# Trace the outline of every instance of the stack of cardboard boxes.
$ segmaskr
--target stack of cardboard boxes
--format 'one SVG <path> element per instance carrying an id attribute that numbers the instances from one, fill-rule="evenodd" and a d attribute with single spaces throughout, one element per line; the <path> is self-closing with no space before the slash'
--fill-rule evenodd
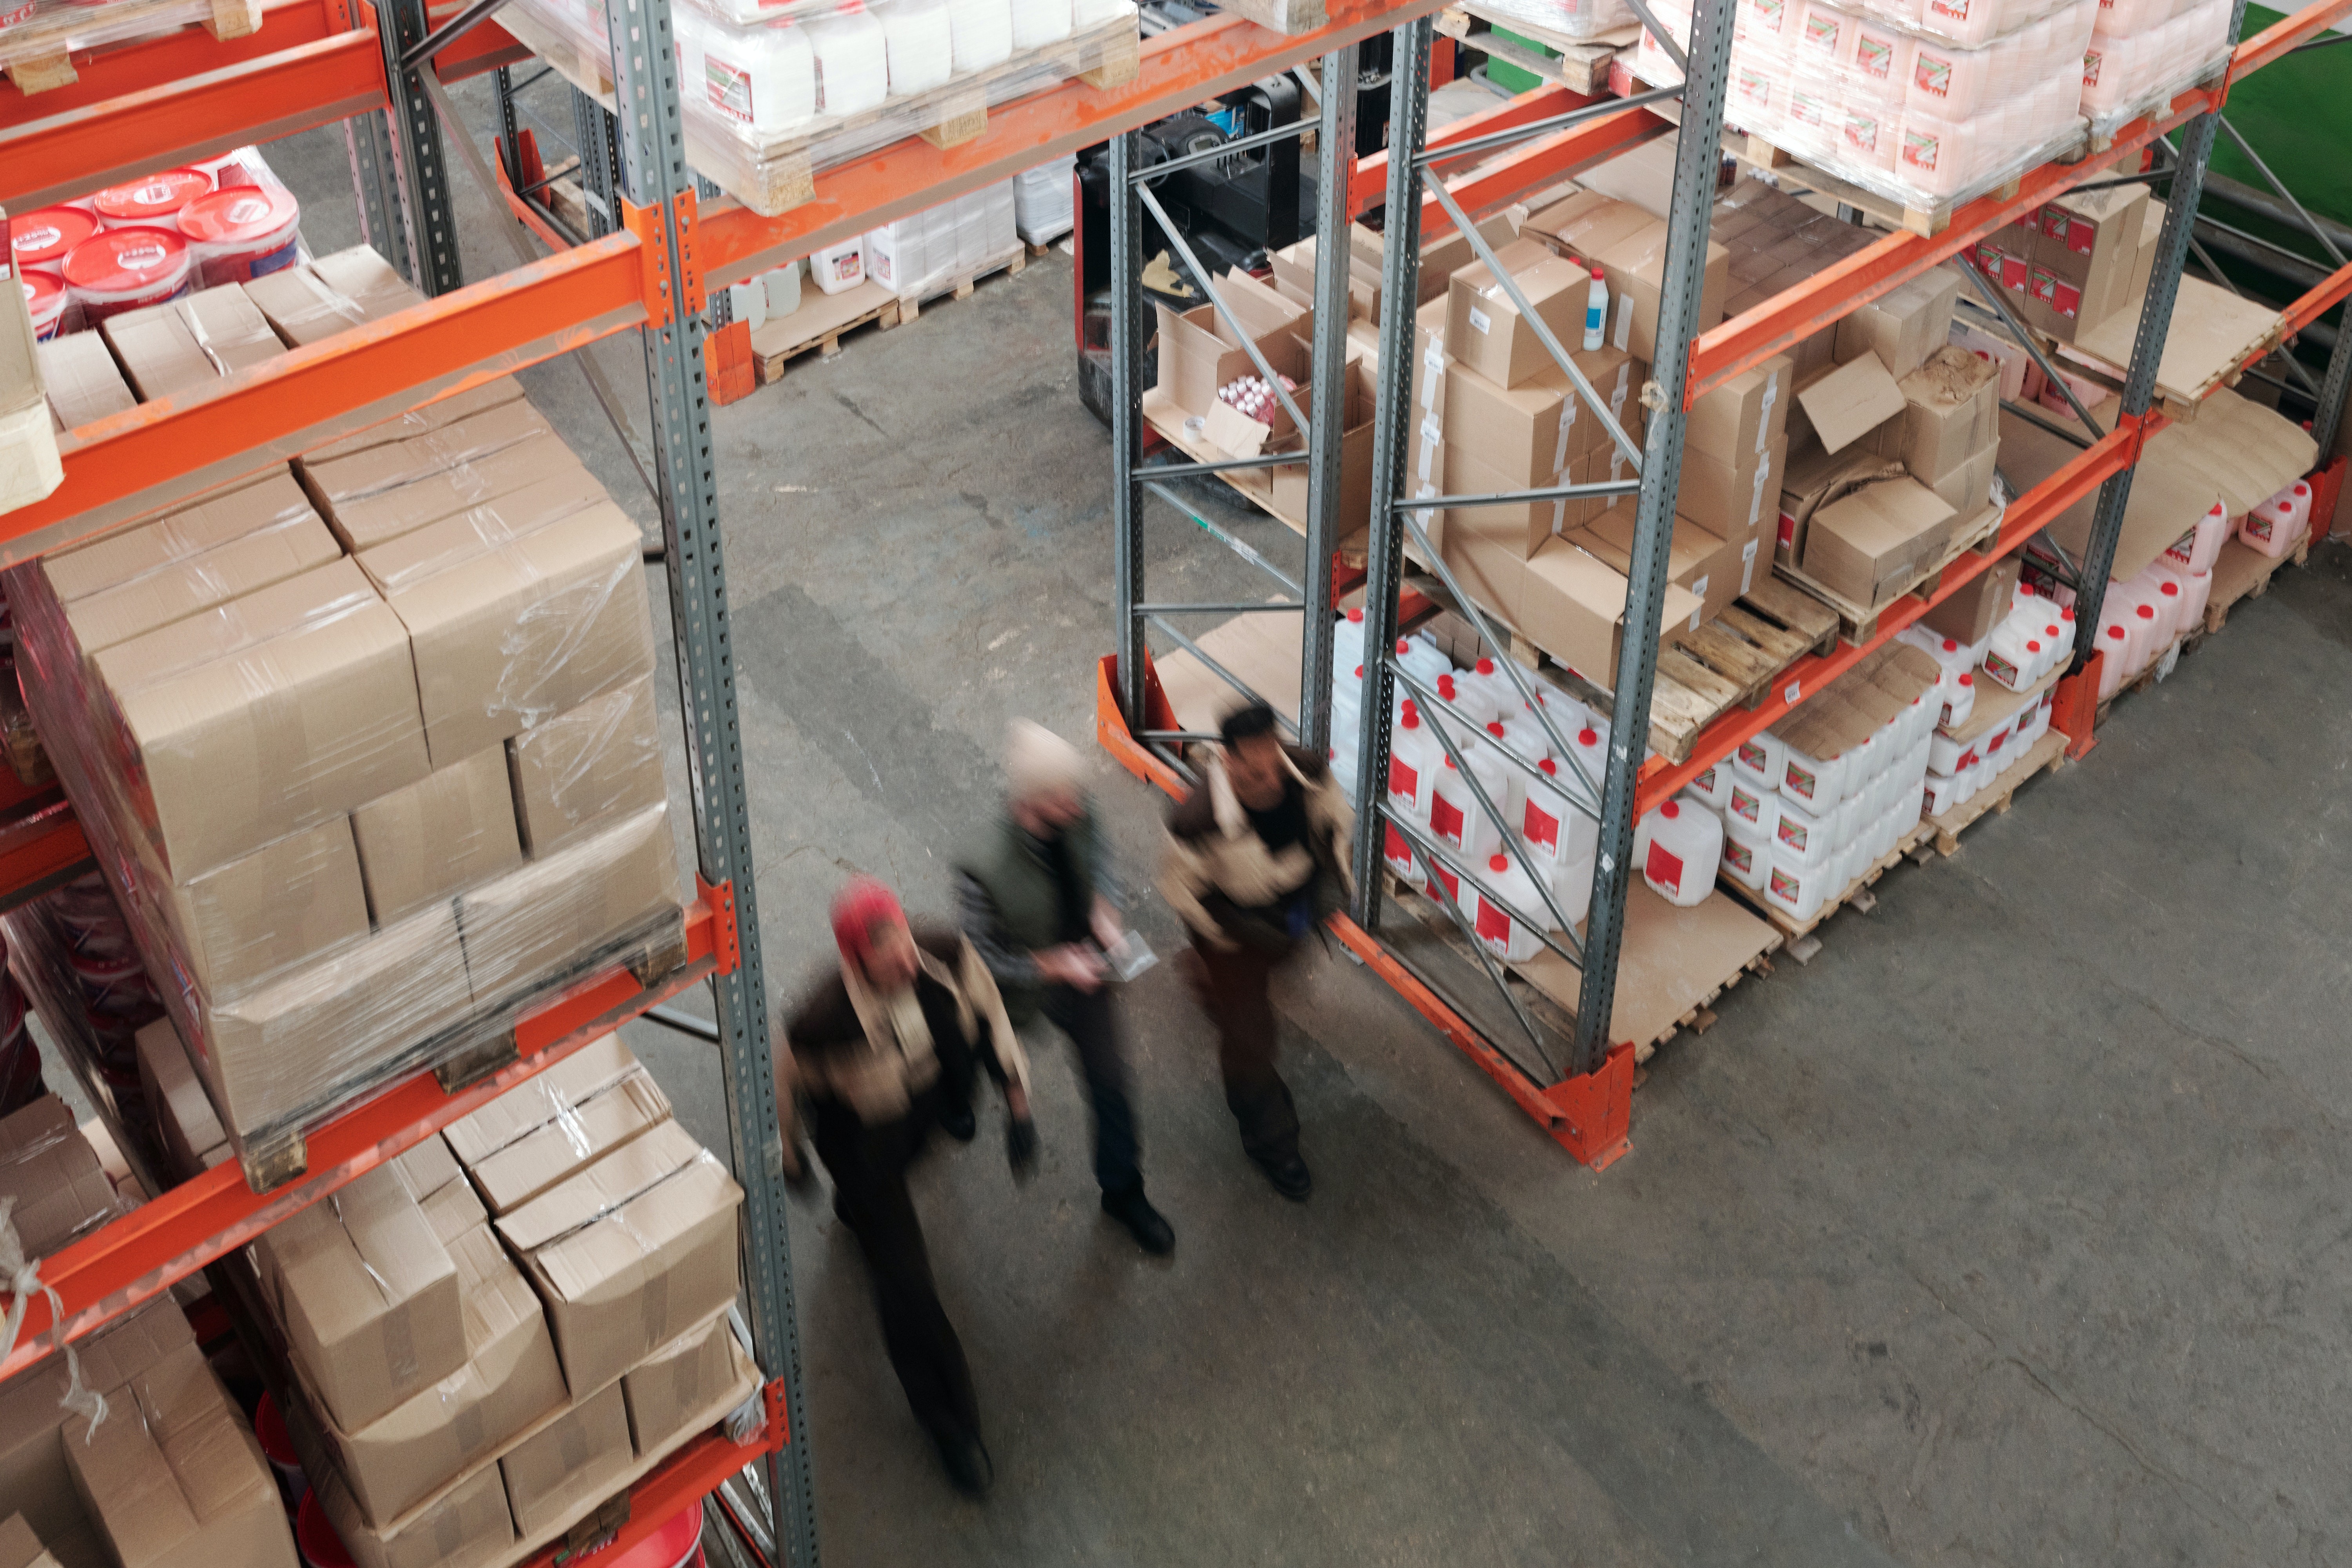
<path id="1" fill-rule="evenodd" d="M 2163 204 L 2150 200 L 2145 184 L 2073 193 L 2028 210 L 1963 254 L 1974 266 L 2005 290 L 2011 310 L 2028 326 L 2061 342 L 2070 342 L 2121 314 L 2136 318 L 2150 276 L 2164 212 Z"/>
<path id="2" fill-rule="evenodd" d="M 679 888 L 651 689 L 654 656 L 638 532 L 507 380 L 446 399 L 233 491 L 10 571 L 6 578 L 35 720 L 231 1142 L 247 1157 L 372 1082 L 494 1032 L 521 997 L 678 919 Z"/>
<path id="3" fill-rule="evenodd" d="M 128 1207 L 92 1145 L 77 1126 L 62 1100 L 45 1094 L 0 1121 L 0 1205 L 7 1209 L 4 1222 L 13 1229 L 24 1258 L 37 1262 L 114 1219 Z"/>

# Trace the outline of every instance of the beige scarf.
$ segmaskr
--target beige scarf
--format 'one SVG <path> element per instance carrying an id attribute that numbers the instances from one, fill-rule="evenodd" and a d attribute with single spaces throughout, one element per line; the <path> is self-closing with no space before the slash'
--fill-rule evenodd
<path id="1" fill-rule="evenodd" d="M 830 1057 L 821 1070 L 835 1096 L 849 1105 L 862 1122 L 872 1125 L 904 1116 L 914 1096 L 936 1080 L 940 1069 L 931 1034 L 913 983 L 885 993 L 872 986 L 855 962 L 844 956 L 842 971 L 849 1000 L 863 1029 L 864 1048 Z M 921 972 L 946 988 L 956 1000 L 961 1026 L 968 1039 L 975 1034 L 972 1008 L 952 976 L 929 952 L 916 949 Z"/>

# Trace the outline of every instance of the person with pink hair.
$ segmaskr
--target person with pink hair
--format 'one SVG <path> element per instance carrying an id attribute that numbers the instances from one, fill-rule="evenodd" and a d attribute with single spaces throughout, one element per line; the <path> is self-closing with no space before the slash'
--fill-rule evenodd
<path id="1" fill-rule="evenodd" d="M 982 1067 L 1003 1089 L 1008 1110 L 1006 1150 L 1015 1177 L 1025 1181 L 1036 1169 L 1039 1143 L 1029 1112 L 1027 1063 L 992 974 L 967 942 L 950 926 L 910 925 L 896 896 L 879 882 L 860 876 L 838 890 L 830 913 L 839 952 L 838 969 L 817 982 L 784 1021 L 776 1070 L 786 1173 L 797 1185 L 810 1179 L 796 1125 L 796 1107 L 804 1100 L 815 1153 L 835 1183 L 835 1213 L 855 1233 L 869 1269 L 887 1352 L 917 1418 L 932 1439 L 952 1484 L 971 1496 L 985 1492 L 992 1480 L 992 1463 L 982 1440 L 976 1394 L 964 1353 L 940 1300 L 905 1173 L 923 1151 L 947 1096 L 960 1091 L 967 1102 L 976 1069 Z"/>

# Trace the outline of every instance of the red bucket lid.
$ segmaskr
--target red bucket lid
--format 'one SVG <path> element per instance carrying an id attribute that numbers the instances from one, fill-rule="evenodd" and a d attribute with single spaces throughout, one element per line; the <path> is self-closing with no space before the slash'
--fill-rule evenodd
<path id="1" fill-rule="evenodd" d="M 265 1393 L 259 1402 L 255 1417 L 256 1435 L 266 1457 L 274 1463 L 299 1467 L 299 1459 L 292 1445 L 283 1418 L 272 1396 Z"/>
<path id="2" fill-rule="evenodd" d="M 75 247 L 99 230 L 99 220 L 93 214 L 78 207 L 54 206 L 36 210 L 10 220 L 12 258 L 17 267 L 55 266 Z"/>
<path id="3" fill-rule="evenodd" d="M 30 314 L 37 318 L 54 306 L 65 291 L 65 283 L 55 274 L 47 270 L 23 269 L 18 274 Z"/>
<path id="4" fill-rule="evenodd" d="M 181 235 L 163 227 L 141 226 L 102 231 L 83 241 L 68 256 L 63 270 L 68 285 L 100 293 L 129 293 L 163 279 L 185 265 L 186 241 Z"/>
<path id="5" fill-rule="evenodd" d="M 682 1568 L 698 1545 L 703 1520 L 703 1509 L 699 1500 L 678 1511 L 627 1552 L 613 1559 L 604 1568 Z"/>
<path id="6" fill-rule="evenodd" d="M 353 1560 L 331 1523 L 326 1520 L 315 1489 L 305 1495 L 297 1513 L 295 1535 L 298 1548 L 306 1568 L 356 1568 Z"/>
<path id="7" fill-rule="evenodd" d="M 182 234 L 200 243 L 229 243 L 265 237 L 280 230 L 299 216 L 299 205 L 292 194 L 281 187 L 246 186 L 223 189 L 196 198 L 179 212 L 178 224 Z"/>
<path id="8" fill-rule="evenodd" d="M 200 169 L 174 168 L 98 192 L 92 199 L 100 216 L 116 223 L 141 224 L 168 219 L 194 200 L 213 191 L 213 177 Z"/>

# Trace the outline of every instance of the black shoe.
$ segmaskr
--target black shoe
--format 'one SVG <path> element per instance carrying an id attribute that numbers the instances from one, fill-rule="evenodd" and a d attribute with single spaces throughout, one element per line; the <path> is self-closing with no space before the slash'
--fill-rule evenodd
<path id="1" fill-rule="evenodd" d="M 1141 1248 L 1149 1254 L 1160 1258 L 1171 1254 L 1176 1241 L 1171 1225 L 1147 1199 L 1140 1183 L 1119 1193 L 1104 1193 L 1101 1199 L 1102 1211 L 1123 1225 Z"/>
<path id="2" fill-rule="evenodd" d="M 989 1492 L 993 1481 L 992 1463 L 986 1449 L 975 1436 L 937 1439 L 939 1454 L 952 1485 L 966 1496 L 977 1498 Z"/>
<path id="3" fill-rule="evenodd" d="M 939 1124 L 949 1136 L 959 1142 L 970 1143 L 976 1136 L 976 1116 L 969 1103 L 960 1106 L 941 1108 L 938 1117 Z"/>
<path id="4" fill-rule="evenodd" d="M 1308 1168 L 1301 1158 L 1295 1154 L 1284 1161 L 1262 1164 L 1261 1168 L 1275 1189 L 1286 1198 L 1295 1202 L 1303 1202 L 1312 1192 L 1312 1179 Z"/>

